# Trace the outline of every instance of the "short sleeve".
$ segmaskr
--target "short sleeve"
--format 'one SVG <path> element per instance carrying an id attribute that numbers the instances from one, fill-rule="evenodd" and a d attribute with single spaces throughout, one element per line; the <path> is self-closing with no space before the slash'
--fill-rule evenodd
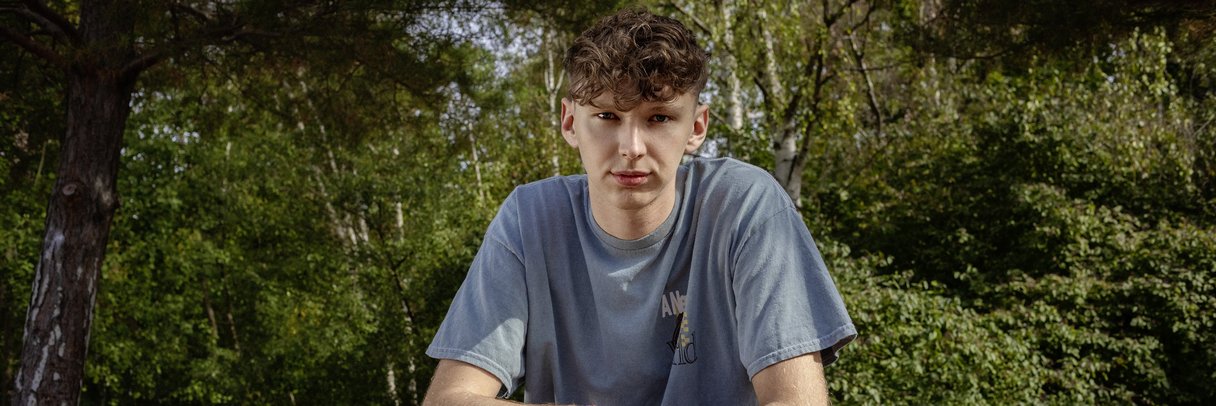
<path id="1" fill-rule="evenodd" d="M 837 357 L 836 352 L 856 336 L 856 330 L 810 234 L 795 208 L 791 206 L 763 219 L 749 230 L 737 250 L 734 261 L 732 285 L 736 299 L 735 315 L 738 326 L 739 357 L 750 377 L 772 364 L 807 353 L 821 352 L 824 365 L 834 362 Z"/>
<path id="2" fill-rule="evenodd" d="M 480 248 L 440 327 L 426 353 L 433 358 L 458 360 L 477 366 L 491 373 L 501 381 L 505 390 L 499 394 L 505 396 L 513 392 L 523 377 L 523 350 L 528 320 L 526 286 L 521 258 L 508 244 L 513 224 L 517 224 L 514 215 L 512 199 L 508 198 L 491 224 Z"/>

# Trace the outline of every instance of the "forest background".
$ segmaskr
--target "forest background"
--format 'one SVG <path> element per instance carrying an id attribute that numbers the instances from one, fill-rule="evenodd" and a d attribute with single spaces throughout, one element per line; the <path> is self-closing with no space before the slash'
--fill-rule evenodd
<path id="1" fill-rule="evenodd" d="M 639 4 L 689 24 L 712 53 L 711 80 L 701 99 L 711 104 L 712 137 L 699 155 L 734 157 L 769 169 L 798 203 L 861 334 L 826 372 L 835 402 L 936 404 L 1081 403 L 1212 404 L 1216 399 L 1216 83 L 1216 8 L 1208 2 L 1108 0 L 944 0 L 700 1 L 676 0 Z M 117 206 L 100 271 L 80 397 L 83 404 L 417 404 L 436 363 L 423 355 L 500 202 L 517 184 L 583 170 L 557 132 L 558 101 L 565 91 L 560 58 L 573 37 L 597 17 L 627 4 L 504 1 L 196 2 L 114 2 L 104 5 L 134 20 L 129 29 L 104 38 L 139 52 L 162 50 L 133 83 L 120 151 Z M 23 328 L 46 236 L 48 201 L 59 177 L 72 61 L 88 59 L 71 30 L 97 3 L 0 2 L 0 141 L 0 381 L 10 399 L 21 364 Z"/>

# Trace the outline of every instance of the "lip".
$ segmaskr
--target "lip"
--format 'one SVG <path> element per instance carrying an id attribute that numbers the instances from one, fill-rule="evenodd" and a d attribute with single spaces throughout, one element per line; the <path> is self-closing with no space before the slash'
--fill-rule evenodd
<path id="1" fill-rule="evenodd" d="M 640 186 L 648 180 L 649 173 L 644 171 L 625 170 L 623 171 L 616 171 L 612 172 L 613 177 L 619 185 L 626 187 L 635 187 Z"/>

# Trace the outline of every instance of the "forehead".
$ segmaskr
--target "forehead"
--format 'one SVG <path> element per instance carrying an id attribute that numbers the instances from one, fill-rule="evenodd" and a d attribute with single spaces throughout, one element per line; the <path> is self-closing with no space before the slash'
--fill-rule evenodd
<path id="1" fill-rule="evenodd" d="M 598 96 L 590 100 L 586 104 L 577 103 L 582 106 L 598 109 L 629 111 L 677 110 L 688 109 L 695 107 L 697 105 L 696 96 L 691 93 L 683 93 L 671 100 L 667 101 L 641 101 L 631 108 L 627 110 L 621 110 L 617 108 L 615 94 L 609 91 L 605 91 Z"/>

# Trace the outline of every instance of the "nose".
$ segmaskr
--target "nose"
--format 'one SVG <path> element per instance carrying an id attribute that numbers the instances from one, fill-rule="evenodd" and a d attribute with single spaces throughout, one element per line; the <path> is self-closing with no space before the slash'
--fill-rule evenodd
<path id="1" fill-rule="evenodd" d="M 644 156 L 646 152 L 645 144 L 642 139 L 641 130 L 636 126 L 630 125 L 623 127 L 618 135 L 619 142 L 618 146 L 620 155 L 629 160 L 635 160 Z"/>

